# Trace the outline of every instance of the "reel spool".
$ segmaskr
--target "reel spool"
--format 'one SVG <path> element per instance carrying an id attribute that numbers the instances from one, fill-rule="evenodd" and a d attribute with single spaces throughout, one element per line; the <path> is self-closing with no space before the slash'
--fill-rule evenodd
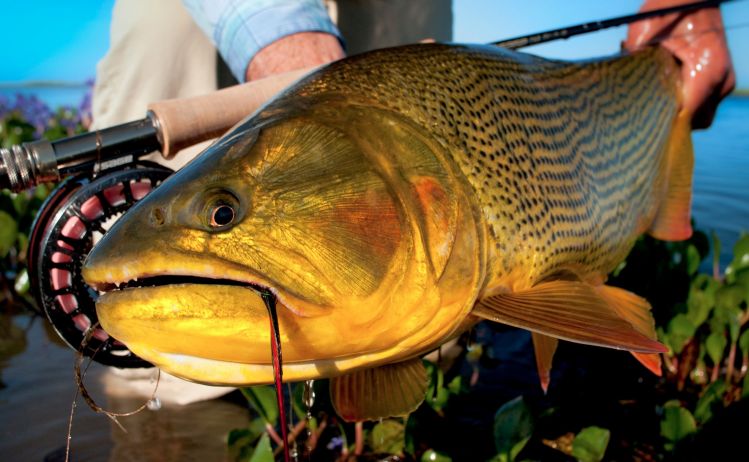
<path id="1" fill-rule="evenodd" d="M 116 219 L 158 185 L 173 172 L 169 169 L 153 162 L 139 162 L 100 173 L 95 179 L 82 175 L 69 178 L 58 186 L 46 200 L 33 224 L 29 245 L 28 269 L 34 293 L 39 306 L 44 312 L 58 334 L 72 349 L 79 350 L 87 330 L 98 321 L 95 309 L 98 293 L 84 282 L 81 275 L 82 264 L 95 243 L 104 235 Z M 103 364 L 122 368 L 151 367 L 149 363 L 136 356 L 121 343 L 109 336 L 101 327 L 97 327 L 82 353 Z"/>

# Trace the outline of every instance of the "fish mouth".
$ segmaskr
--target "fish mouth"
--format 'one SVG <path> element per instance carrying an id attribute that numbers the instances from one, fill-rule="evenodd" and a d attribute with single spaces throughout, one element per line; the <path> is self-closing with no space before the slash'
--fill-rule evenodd
<path id="1" fill-rule="evenodd" d="M 101 293 L 108 293 L 120 290 L 137 289 L 162 286 L 183 285 L 217 285 L 243 287 L 251 289 L 261 293 L 271 294 L 275 297 L 272 290 L 268 287 L 257 283 L 224 278 L 215 278 L 203 276 L 191 275 L 162 274 L 138 277 L 135 277 L 124 282 L 102 282 L 89 284 L 91 287 Z"/>

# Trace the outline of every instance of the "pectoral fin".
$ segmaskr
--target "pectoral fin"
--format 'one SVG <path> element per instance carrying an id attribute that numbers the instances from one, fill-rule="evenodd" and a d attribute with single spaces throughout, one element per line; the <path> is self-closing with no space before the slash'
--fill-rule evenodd
<path id="1" fill-rule="evenodd" d="M 615 308 L 591 285 L 577 281 L 560 280 L 542 283 L 530 289 L 514 293 L 494 295 L 481 300 L 474 309 L 473 314 L 486 319 L 523 328 L 549 336 L 574 342 L 626 350 L 642 353 L 657 353 L 667 351 L 666 347 L 641 332 L 621 316 Z"/>
<path id="2" fill-rule="evenodd" d="M 550 379 L 550 373 L 554 354 L 558 344 L 558 339 L 544 335 L 536 332 L 532 332 L 532 338 L 534 347 L 536 363 L 541 386 L 545 394 L 547 392 Z"/>
<path id="3" fill-rule="evenodd" d="M 391 364 L 375 368 L 362 370 L 331 379 L 330 384 L 331 400 L 338 414 L 346 421 L 354 421 L 375 420 L 393 416 L 401 416 L 413 412 L 424 400 L 428 384 L 427 372 L 420 357 L 400 363 Z"/>
<path id="4" fill-rule="evenodd" d="M 690 115 L 683 112 L 676 118 L 669 141 L 667 156 L 668 167 L 667 192 L 659 207 L 656 217 L 649 232 L 654 238 L 671 241 L 688 239 L 691 235 L 692 229 L 690 219 L 692 180 L 694 157 L 691 136 Z"/>

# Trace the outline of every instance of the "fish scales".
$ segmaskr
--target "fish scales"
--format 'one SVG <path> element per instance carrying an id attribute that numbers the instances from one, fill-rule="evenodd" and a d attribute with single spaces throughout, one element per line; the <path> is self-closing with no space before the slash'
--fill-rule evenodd
<path id="1" fill-rule="evenodd" d="M 454 160 L 473 188 L 492 237 L 493 253 L 488 265 L 491 278 L 529 286 L 563 269 L 575 268 L 583 278 L 609 273 L 624 257 L 655 214 L 658 203 L 651 199 L 662 186 L 665 147 L 677 109 L 677 84 L 674 59 L 663 50 L 653 49 L 630 56 L 579 63 L 546 60 L 490 47 L 452 47 L 436 45 L 431 47 L 406 47 L 369 53 L 328 68 L 327 72 L 297 90 L 306 96 L 330 93 L 346 93 L 348 100 L 380 106 L 406 115 L 428 129 L 449 148 Z"/>
<path id="2" fill-rule="evenodd" d="M 84 279 L 104 292 L 96 304 L 101 326 L 137 354 L 178 376 L 209 384 L 249 385 L 273 382 L 266 306 L 258 290 L 275 295 L 285 381 L 331 378 L 333 404 L 345 420 L 373 419 L 411 412 L 426 394 L 426 372 L 420 358 L 484 318 L 532 331 L 541 386 L 545 389 L 558 339 L 630 351 L 648 369 L 658 374 L 664 346 L 658 343 L 649 302 L 631 293 L 603 284 L 606 275 L 624 258 L 638 235 L 646 230 L 661 238 L 678 239 L 688 236 L 691 146 L 686 115 L 678 111 L 679 75 L 675 60 L 663 50 L 649 49 L 632 55 L 575 63 L 553 61 L 492 47 L 425 44 L 376 51 L 331 64 L 302 79 L 237 126 L 129 211 L 99 242 L 83 266 Z M 120 291 L 111 288 L 135 279 L 147 283 Z"/>

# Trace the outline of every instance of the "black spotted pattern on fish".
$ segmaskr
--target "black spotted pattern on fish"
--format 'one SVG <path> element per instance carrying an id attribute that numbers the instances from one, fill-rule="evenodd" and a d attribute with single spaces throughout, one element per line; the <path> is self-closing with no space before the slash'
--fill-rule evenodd
<path id="1" fill-rule="evenodd" d="M 606 274 L 625 256 L 631 245 L 621 246 L 622 239 L 631 242 L 656 213 L 655 191 L 663 186 L 664 150 L 677 107 L 675 61 L 663 50 L 653 49 L 628 57 L 579 63 L 548 61 L 491 47 L 448 47 L 440 45 L 420 45 L 377 51 L 347 61 L 344 66 L 334 64 L 322 75 L 307 82 L 299 91 L 306 96 L 345 94 L 351 103 L 376 106 L 396 111 L 412 119 L 448 148 L 456 164 L 472 186 L 489 229 L 496 261 L 490 262 L 490 277 L 505 277 L 514 269 L 520 268 L 530 282 L 538 281 L 563 269 L 578 268 L 585 274 Z"/>

